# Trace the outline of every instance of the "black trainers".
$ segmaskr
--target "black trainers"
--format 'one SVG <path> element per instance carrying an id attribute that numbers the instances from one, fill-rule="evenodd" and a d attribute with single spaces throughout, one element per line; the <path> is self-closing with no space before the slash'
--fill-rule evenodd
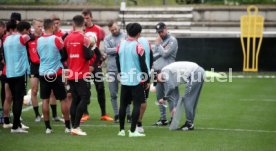
<path id="1" fill-rule="evenodd" d="M 160 120 L 162 119 L 159 120 L 155 123 L 152 125 L 157 126 L 167 126 L 169 122 L 166 120 Z"/>
<path id="2" fill-rule="evenodd" d="M 177 129 L 178 130 L 185 131 L 194 130 L 194 124 L 190 122 L 186 121 L 184 125 Z"/>
<path id="3" fill-rule="evenodd" d="M 131 123 L 132 119 L 131 120 L 131 115 L 127 115 L 127 122 L 130 123 Z"/>
<path id="4" fill-rule="evenodd" d="M 119 123 L 119 115 L 115 115 L 114 118 L 114 123 Z"/>

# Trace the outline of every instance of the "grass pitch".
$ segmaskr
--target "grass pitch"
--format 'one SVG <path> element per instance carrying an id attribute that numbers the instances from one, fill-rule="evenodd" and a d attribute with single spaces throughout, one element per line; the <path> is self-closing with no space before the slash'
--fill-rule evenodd
<path id="1" fill-rule="evenodd" d="M 154 102 L 156 95 L 151 93 L 148 102 L 148 106 L 143 123 L 145 131 L 147 136 L 143 138 L 118 137 L 117 135 L 120 125 L 99 120 L 100 116 L 100 112 L 98 103 L 96 99 L 95 87 L 92 85 L 92 93 L 91 102 L 89 109 L 92 119 L 81 125 L 82 129 L 88 133 L 88 136 L 82 137 L 64 134 L 64 127 L 62 123 L 51 122 L 54 132 L 51 136 L 45 134 L 44 122 L 34 123 L 34 114 L 32 109 L 24 112 L 22 116 L 24 120 L 23 123 L 31 127 L 28 134 L 11 134 L 9 129 L 0 128 L 0 151 L 28 151 L 32 150 L 45 151 L 76 151 L 85 151 L 90 150 L 103 151 L 107 150 L 118 151 L 130 150 L 135 151 L 147 150 L 174 151 L 186 150 L 201 151 L 235 151 L 239 150 L 244 151 L 271 151 L 276 149 L 276 93 L 275 88 L 276 82 L 276 78 L 258 78 L 257 74 L 250 78 L 234 78 L 232 82 L 225 83 L 215 82 L 204 83 L 203 90 L 198 105 L 195 123 L 195 130 L 187 132 L 175 131 L 169 131 L 167 127 L 155 127 L 151 125 L 159 119 L 159 112 L 157 107 Z M 107 111 L 113 118 L 113 113 L 109 97 L 109 92 L 106 84 Z M 184 87 L 180 87 L 180 91 L 183 96 L 184 91 Z M 130 129 L 128 123 L 126 130 Z M 186 120 L 183 118 L 182 123 Z"/>

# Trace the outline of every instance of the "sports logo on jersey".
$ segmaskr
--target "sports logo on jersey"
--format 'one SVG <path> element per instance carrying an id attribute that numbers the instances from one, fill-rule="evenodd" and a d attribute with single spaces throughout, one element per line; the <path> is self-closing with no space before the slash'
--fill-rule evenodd
<path id="1" fill-rule="evenodd" d="M 79 54 L 70 54 L 70 58 L 79 58 Z"/>

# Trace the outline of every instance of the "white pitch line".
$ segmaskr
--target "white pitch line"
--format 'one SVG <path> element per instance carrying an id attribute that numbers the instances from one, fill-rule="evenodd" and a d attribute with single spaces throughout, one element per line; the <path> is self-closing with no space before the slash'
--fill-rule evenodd
<path id="1" fill-rule="evenodd" d="M 240 101 L 249 102 L 276 102 L 276 99 L 240 99 Z"/>
<path id="2" fill-rule="evenodd" d="M 242 79 L 247 78 L 251 78 L 266 79 L 275 79 L 276 77 L 276 76 L 272 75 L 254 75 L 256 76 L 248 75 L 235 75 L 230 77 L 234 78 L 238 78 Z"/>
<path id="3" fill-rule="evenodd" d="M 205 130 L 221 131 L 225 131 L 240 132 L 247 132 L 264 133 L 276 133 L 276 131 L 265 130 L 261 130 L 245 129 L 234 129 L 218 128 L 207 128 L 201 127 L 197 127 L 194 129 Z M 105 125 L 107 124 L 101 125 L 97 125 L 85 124 L 81 124 L 81 127 L 119 127 L 119 125 Z M 164 126 L 143 126 L 144 128 L 157 129 L 168 129 L 168 127 Z M 52 126 L 57 127 L 62 127 L 65 125 L 59 124 L 55 124 Z M 38 126 L 40 125 L 36 125 L 34 126 Z"/>
<path id="4" fill-rule="evenodd" d="M 33 107 L 32 105 L 31 105 L 27 107 L 23 109 L 22 108 L 22 112 L 26 112 L 34 108 Z M 39 101 L 38 106 L 41 106 L 42 104 L 42 102 L 40 102 Z M 94 97 L 90 98 L 93 99 L 97 99 Z"/>
<path id="5" fill-rule="evenodd" d="M 199 129 L 204 130 L 208 130 L 223 131 L 228 131 L 243 132 L 250 132 L 265 133 L 276 133 L 276 131 L 262 130 L 257 130 L 243 129 L 231 129 L 217 128 L 196 128 Z"/>
<path id="6" fill-rule="evenodd" d="M 32 105 L 31 105 L 27 107 L 23 109 L 22 108 L 22 112 L 26 112 L 34 108 L 33 107 Z M 38 106 L 41 106 L 42 104 L 42 102 L 39 102 Z"/>

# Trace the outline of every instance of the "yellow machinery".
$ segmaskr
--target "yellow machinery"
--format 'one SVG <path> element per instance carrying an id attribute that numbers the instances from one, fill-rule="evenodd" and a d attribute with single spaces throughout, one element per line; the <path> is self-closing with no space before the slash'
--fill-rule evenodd
<path id="1" fill-rule="evenodd" d="M 258 14 L 258 8 L 255 6 L 248 6 L 247 11 L 248 15 L 246 15 L 242 16 L 240 21 L 241 29 L 241 35 L 240 37 L 242 46 L 243 54 L 243 71 L 257 72 L 258 70 L 258 61 L 260 49 L 263 37 L 263 33 L 264 17 L 256 14 Z"/>

